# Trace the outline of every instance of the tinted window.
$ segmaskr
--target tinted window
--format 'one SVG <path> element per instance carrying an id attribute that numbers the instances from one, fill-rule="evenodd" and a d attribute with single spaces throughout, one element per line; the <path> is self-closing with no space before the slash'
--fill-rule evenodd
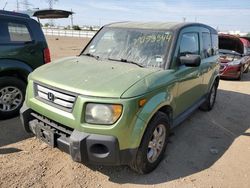
<path id="1" fill-rule="evenodd" d="M 212 43 L 213 55 L 217 55 L 219 52 L 219 44 L 218 35 L 216 34 L 212 34 Z"/>
<path id="2" fill-rule="evenodd" d="M 0 19 L 0 44 L 7 43 L 8 43 L 10 39 L 9 38 L 9 33 L 7 27 L 6 28 L 6 23 L 1 21 Z"/>
<path id="3" fill-rule="evenodd" d="M 16 23 L 8 23 L 8 30 L 10 38 L 10 42 L 24 42 L 31 41 L 31 37 L 27 27 L 25 26 L 27 25 Z"/>
<path id="4" fill-rule="evenodd" d="M 180 56 L 184 56 L 188 54 L 194 54 L 199 55 L 199 40 L 198 33 L 187 33 L 183 34 L 181 39 L 180 48 L 179 50 Z"/>
<path id="5" fill-rule="evenodd" d="M 211 38 L 210 33 L 202 33 L 202 37 L 203 45 L 202 50 L 203 56 L 204 58 L 208 58 L 208 57 L 212 56 L 212 49 Z"/>

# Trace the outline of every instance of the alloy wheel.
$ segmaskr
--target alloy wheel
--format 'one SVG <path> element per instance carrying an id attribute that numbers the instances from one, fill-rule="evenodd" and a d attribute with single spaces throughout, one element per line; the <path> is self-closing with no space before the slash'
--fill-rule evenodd
<path id="1" fill-rule="evenodd" d="M 166 135 L 166 128 L 163 124 L 159 124 L 155 129 L 153 132 L 152 138 L 151 139 L 148 145 L 148 147 L 147 158 L 150 163 L 154 163 L 158 158 L 162 151 L 165 143 Z"/>
<path id="2" fill-rule="evenodd" d="M 20 89 L 17 88 L 12 86 L 7 86 L 9 87 L 5 87 L 1 89 L 0 90 L 0 111 L 7 112 L 13 111 L 14 110 L 18 108 L 22 103 L 23 99 L 23 95 Z"/>

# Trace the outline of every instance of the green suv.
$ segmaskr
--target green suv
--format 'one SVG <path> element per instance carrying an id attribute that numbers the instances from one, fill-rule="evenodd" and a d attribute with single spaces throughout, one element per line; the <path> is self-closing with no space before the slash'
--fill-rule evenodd
<path id="1" fill-rule="evenodd" d="M 50 56 L 48 47 L 44 36 L 39 23 L 32 19 L 28 15 L 12 12 L 4 11 L 0 10 L 0 119 L 4 119 L 12 117 L 19 114 L 19 111 L 23 103 L 25 96 L 25 91 L 27 82 L 27 78 L 28 74 L 38 67 L 46 63 L 50 62 Z"/>
<path id="2" fill-rule="evenodd" d="M 70 154 L 74 161 L 111 165 L 128 165 L 139 173 L 148 173 L 155 169 L 163 157 L 171 129 L 180 123 L 199 107 L 204 110 L 211 110 L 214 105 L 219 81 L 218 46 L 218 36 L 216 30 L 206 25 L 195 23 L 160 23 L 122 22 L 104 26 L 89 43 L 79 56 L 62 59 L 36 69 L 30 76 L 24 105 L 21 110 L 21 117 L 25 130 L 34 134 L 41 140 Z"/>

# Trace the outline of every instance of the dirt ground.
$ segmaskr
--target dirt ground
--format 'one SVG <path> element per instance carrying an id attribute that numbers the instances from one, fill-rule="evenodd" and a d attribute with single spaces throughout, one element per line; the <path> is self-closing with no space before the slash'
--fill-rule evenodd
<path id="1" fill-rule="evenodd" d="M 229 81 L 221 80 L 219 88 L 217 101 L 214 108 L 211 112 L 202 112 L 198 110 L 180 126 L 173 130 L 174 134 L 171 138 L 171 142 L 167 148 L 164 159 L 155 171 L 147 175 L 139 175 L 133 172 L 126 166 L 119 167 L 89 166 L 73 162 L 68 154 L 66 154 L 57 149 L 52 149 L 35 138 L 28 135 L 22 129 L 19 118 L 4 121 L 0 121 L 0 187 L 70 187 L 74 188 L 81 187 L 178 187 L 206 187 L 210 188 L 219 187 L 229 187 L 250 188 L 250 73 L 244 75 L 243 81 Z M 75 55 L 80 53 L 87 40 L 76 38 L 61 38 L 49 37 L 48 42 L 54 59 L 64 56 Z"/>

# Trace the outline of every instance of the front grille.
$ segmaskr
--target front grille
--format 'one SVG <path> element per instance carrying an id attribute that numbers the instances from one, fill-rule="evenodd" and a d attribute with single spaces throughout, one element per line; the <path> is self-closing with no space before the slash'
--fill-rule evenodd
<path id="1" fill-rule="evenodd" d="M 72 133 L 74 129 L 70 127 L 68 127 L 66 126 L 53 121 L 37 113 L 33 112 L 30 114 L 39 122 L 45 123 L 44 124 L 44 126 L 49 126 L 51 130 L 52 128 L 54 131 L 55 132 L 60 135 L 66 135 L 64 136 L 69 137 Z"/>
<path id="2" fill-rule="evenodd" d="M 63 92 L 53 88 L 54 89 L 49 88 L 48 86 L 44 86 L 39 84 L 35 84 L 36 97 L 44 102 L 49 103 L 47 104 L 53 105 L 64 110 L 68 111 L 72 111 L 77 96 L 73 94 L 69 94 L 68 92 Z"/>

